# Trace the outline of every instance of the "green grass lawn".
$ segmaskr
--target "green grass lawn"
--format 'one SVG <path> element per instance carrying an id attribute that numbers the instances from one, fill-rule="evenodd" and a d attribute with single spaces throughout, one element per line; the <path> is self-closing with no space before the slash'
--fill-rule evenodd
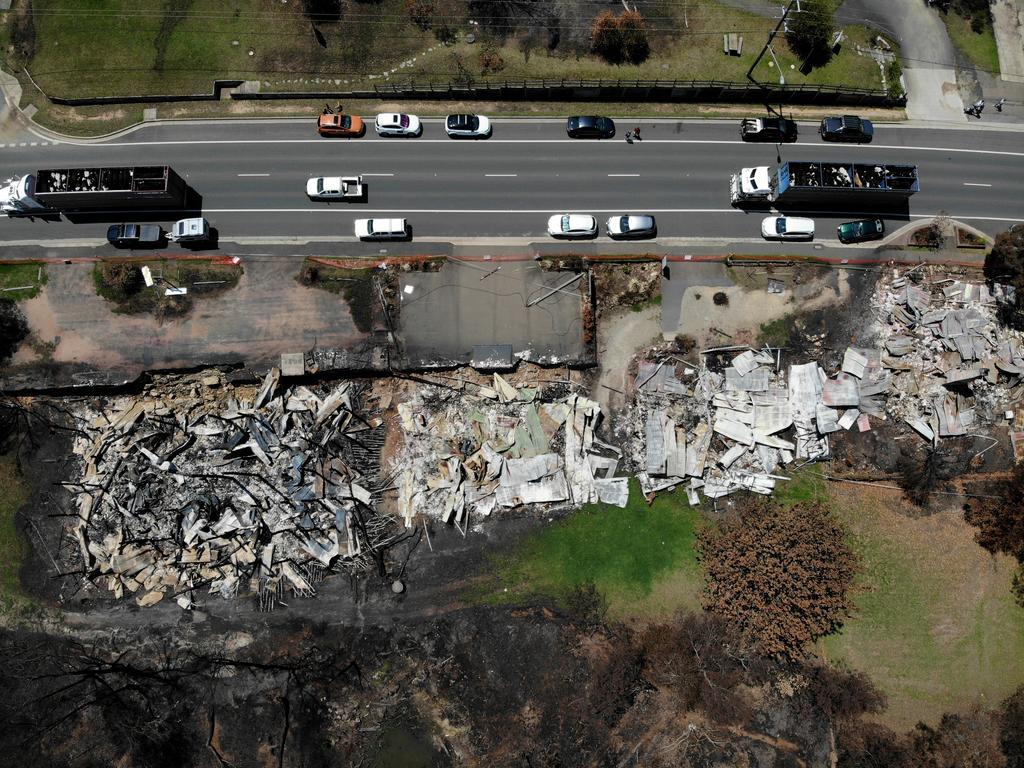
<path id="1" fill-rule="evenodd" d="M 476 597 L 495 602 L 512 602 L 539 595 L 562 599 L 577 586 L 591 581 L 608 600 L 610 615 L 621 618 L 670 615 L 680 608 L 699 609 L 699 594 L 702 582 L 694 548 L 696 532 L 705 521 L 699 510 L 688 506 L 684 492 L 661 493 L 649 507 L 635 481 L 631 481 L 630 501 L 625 509 L 601 504 L 590 505 L 532 535 L 513 552 L 493 561 L 493 576 Z"/>
<path id="2" fill-rule="evenodd" d="M 0 613 L 5 614 L 31 603 L 21 589 L 19 573 L 26 546 L 16 527 L 15 518 L 16 513 L 27 497 L 27 491 L 22 477 L 18 474 L 13 456 L 0 454 Z"/>
<path id="3" fill-rule="evenodd" d="M 955 510 L 921 518 L 910 518 L 896 511 L 902 503 L 899 493 L 864 487 L 833 489 L 836 511 L 850 530 L 852 544 L 862 557 L 865 569 L 861 577 L 856 614 L 837 635 L 825 639 L 821 647 L 829 657 L 866 672 L 889 697 L 889 709 L 878 717 L 893 727 L 905 730 L 921 720 L 934 725 L 943 712 L 968 710 L 974 704 L 991 707 L 1024 682 L 1024 610 L 1013 603 L 1009 588 L 1014 566 L 1008 557 L 993 558 L 974 543 L 972 530 Z"/>
<path id="4" fill-rule="evenodd" d="M 562 79 L 643 80 L 714 80 L 747 83 L 745 74 L 759 53 L 774 23 L 767 19 L 719 5 L 712 15 L 695 15 L 689 29 L 680 26 L 677 36 L 652 38 L 652 55 L 640 65 L 611 65 L 594 56 L 568 56 L 559 51 L 534 50 L 527 57 L 514 41 L 497 48 L 505 67 L 498 72 L 484 73 L 479 63 L 482 46 L 462 43 L 439 49 L 420 58 L 415 65 L 394 75 L 395 82 L 420 81 L 446 82 L 464 73 L 476 80 Z M 877 65 L 870 57 L 857 55 L 853 42 L 866 45 L 872 34 L 865 26 L 845 28 L 848 38 L 840 53 L 827 64 L 804 75 L 799 72 L 800 61 L 790 50 L 783 36 L 776 37 L 773 47 L 788 85 L 841 85 L 882 90 L 881 75 Z M 727 56 L 723 51 L 722 32 L 731 30 L 743 31 L 744 39 L 742 56 Z M 768 65 L 772 58 L 766 54 L 753 73 L 758 82 L 777 84 L 780 70 Z"/>
<path id="5" fill-rule="evenodd" d="M 941 15 L 945 23 L 951 39 L 955 47 L 963 53 L 976 66 L 989 72 L 993 75 L 998 77 L 1000 72 L 997 46 L 991 26 L 987 25 L 981 33 L 975 33 L 971 28 L 971 21 L 951 11 Z"/>
<path id="6" fill-rule="evenodd" d="M 36 297 L 48 280 L 45 267 L 37 262 L 22 262 L 15 264 L 0 264 L 0 298 L 16 300 L 22 300 Z M 9 290 L 16 287 L 20 290 Z"/>
<path id="7" fill-rule="evenodd" d="M 142 3 L 125 0 L 34 0 L 37 51 L 28 67 L 36 81 L 48 93 L 64 96 L 117 95 L 136 93 L 208 93 L 215 78 L 260 79 L 276 90 L 289 90 L 282 81 L 330 77 L 331 88 L 343 89 L 332 82 L 384 71 L 435 43 L 433 36 L 405 22 L 404 0 L 384 0 L 371 4 L 344 4 L 340 22 L 319 24 L 324 46 L 316 40 L 310 21 L 301 13 L 301 3 L 203 0 L 148 0 Z M 326 89 L 326 83 L 295 85 L 294 90 Z"/>
<path id="8" fill-rule="evenodd" d="M 409 21 L 404 0 L 343 4 L 340 22 L 318 24 L 322 45 L 298 3 L 202 0 L 149 0 L 141 4 L 124 0 L 33 0 L 36 48 L 33 60 L 24 63 L 45 92 L 63 96 L 116 95 L 135 93 L 207 93 L 214 78 L 260 79 L 265 90 L 342 90 L 388 80 L 446 81 L 463 76 L 475 78 L 565 78 L 719 80 L 745 82 L 745 74 L 775 22 L 709 0 L 686 10 L 678 3 L 662 3 L 649 7 L 652 56 L 639 66 L 607 64 L 564 40 L 551 52 L 541 42 L 525 53 L 517 38 L 495 44 L 506 65 L 491 75 L 483 73 L 478 57 L 487 44 L 482 39 L 467 45 L 462 34 L 471 28 L 455 18 L 460 42 L 449 47 L 439 45 L 432 31 L 422 31 Z M 831 63 L 804 76 L 788 67 L 797 63 L 781 35 L 774 46 L 789 84 L 842 84 L 861 87 L 880 87 L 877 67 L 869 57 L 857 56 L 849 42 Z M 744 35 L 743 56 L 726 56 L 722 48 L 722 33 L 736 30 Z M 584 6 L 570 26 L 571 35 L 586 45 L 584 31 L 597 9 Z M 866 41 L 870 34 L 864 26 L 845 29 L 852 40 Z M 777 82 L 778 74 L 762 63 L 757 72 L 765 82 Z M 25 82 L 26 97 L 36 89 Z"/>

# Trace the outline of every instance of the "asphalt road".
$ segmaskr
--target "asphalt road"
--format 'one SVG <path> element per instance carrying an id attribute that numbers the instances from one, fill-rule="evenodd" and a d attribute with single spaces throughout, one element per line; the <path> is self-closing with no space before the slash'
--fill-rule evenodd
<path id="1" fill-rule="evenodd" d="M 426 120 L 422 138 L 381 140 L 371 132 L 359 139 L 324 139 L 316 136 L 311 120 L 154 124 L 102 143 L 28 142 L 7 145 L 0 156 L 0 177 L 7 178 L 44 167 L 149 164 L 169 164 L 182 175 L 202 198 L 202 209 L 225 243 L 353 242 L 352 222 L 356 217 L 384 216 L 407 217 L 415 240 L 469 242 L 474 238 L 508 239 L 508 243 L 548 240 L 545 230 L 548 215 L 568 211 L 593 213 L 601 222 L 611 214 L 642 211 L 657 216 L 660 242 L 671 244 L 681 238 L 702 238 L 737 244 L 758 242 L 760 211 L 745 212 L 729 207 L 728 176 L 743 165 L 774 164 L 778 160 L 850 159 L 865 162 L 910 162 L 918 164 L 922 191 L 912 198 L 906 216 L 888 217 L 891 230 L 911 218 L 946 213 L 993 234 L 1024 218 L 1024 143 L 1020 132 L 879 125 L 873 145 L 822 145 L 813 124 L 801 124 L 801 142 L 779 147 L 744 143 L 737 137 L 737 121 L 644 121 L 642 142 L 629 145 L 620 136 L 630 124 L 619 123 L 620 138 L 604 141 L 568 140 L 561 120 L 497 120 L 491 140 L 457 141 L 445 137 L 441 119 Z M 49 222 L 12 219 L 0 222 L 0 245 L 83 245 L 102 241 L 106 223 Z M 363 174 L 369 190 L 365 203 L 318 203 L 304 197 L 304 181 L 313 175 Z M 820 242 L 834 239 L 834 223 L 871 212 L 852 210 L 816 215 Z M 380 245 L 353 246 L 374 252 Z M 169 221 L 156 214 L 150 221 Z"/>

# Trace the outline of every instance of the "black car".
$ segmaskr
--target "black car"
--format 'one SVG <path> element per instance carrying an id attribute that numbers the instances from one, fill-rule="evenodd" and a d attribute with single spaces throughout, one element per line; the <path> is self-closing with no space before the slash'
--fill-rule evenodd
<path id="1" fill-rule="evenodd" d="M 574 116 L 567 119 L 567 135 L 572 138 L 594 138 L 601 139 L 615 137 L 615 124 L 611 118 L 596 116 Z"/>
<path id="2" fill-rule="evenodd" d="M 159 225 L 144 225 L 125 223 L 110 226 L 107 231 L 107 240 L 116 247 L 123 248 L 152 248 L 164 244 L 163 233 Z"/>
<path id="3" fill-rule="evenodd" d="M 795 121 L 783 118 L 748 118 L 741 121 L 740 132 L 742 140 L 754 142 L 789 143 L 796 142 L 798 135 L 798 127 Z"/>
<path id="4" fill-rule="evenodd" d="M 856 143 L 868 143 L 872 141 L 874 129 L 872 124 L 869 120 L 850 115 L 827 117 L 821 121 L 819 132 L 823 140 L 830 141 Z"/>

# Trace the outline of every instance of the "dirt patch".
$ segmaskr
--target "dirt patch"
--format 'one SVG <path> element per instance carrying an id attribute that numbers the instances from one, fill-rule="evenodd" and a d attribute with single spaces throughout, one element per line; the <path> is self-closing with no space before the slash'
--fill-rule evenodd
<path id="1" fill-rule="evenodd" d="M 820 311 L 823 317 L 835 313 L 824 309 L 850 300 L 854 294 L 851 288 L 851 274 L 847 271 L 798 268 L 749 268 L 731 268 L 727 273 L 733 282 L 732 286 L 688 284 L 683 295 L 676 334 L 684 334 L 695 338 L 700 346 L 709 347 L 733 344 L 755 344 L 762 340 L 764 327 L 776 320 L 791 315 Z M 790 333 L 763 341 L 780 346 L 790 345 Z M 781 288 L 781 293 L 768 292 L 768 279 Z M 669 329 L 664 329 L 668 338 Z"/>
<path id="2" fill-rule="evenodd" d="M 599 369 L 597 383 L 590 396 L 601 403 L 602 407 L 614 415 L 627 407 L 633 395 L 629 394 L 631 361 L 636 353 L 659 339 L 661 306 L 653 305 L 635 312 L 631 309 L 619 309 L 603 317 L 598 327 L 598 349 Z"/>

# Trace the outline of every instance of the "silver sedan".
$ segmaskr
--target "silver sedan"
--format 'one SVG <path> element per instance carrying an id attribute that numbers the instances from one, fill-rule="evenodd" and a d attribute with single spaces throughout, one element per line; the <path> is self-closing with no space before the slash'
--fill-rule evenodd
<path id="1" fill-rule="evenodd" d="M 649 215 L 638 215 L 624 214 L 610 217 L 606 223 L 606 230 L 608 235 L 613 238 L 635 238 L 654 237 L 657 231 L 654 217 Z"/>

